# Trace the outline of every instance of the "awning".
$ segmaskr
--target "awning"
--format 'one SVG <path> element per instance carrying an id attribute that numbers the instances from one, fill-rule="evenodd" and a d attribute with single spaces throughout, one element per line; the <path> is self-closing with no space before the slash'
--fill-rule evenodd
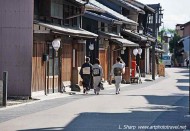
<path id="1" fill-rule="evenodd" d="M 99 37 L 103 38 L 108 39 L 121 38 L 121 36 L 111 33 L 107 32 L 99 31 L 98 32 Z"/>
<path id="2" fill-rule="evenodd" d="M 99 36 L 100 37 L 105 38 L 117 43 L 121 46 L 124 47 L 136 47 L 140 45 L 138 44 L 137 44 L 124 38 L 121 36 L 111 33 L 100 31 L 98 32 Z"/>
<path id="3" fill-rule="evenodd" d="M 165 51 L 161 49 L 157 48 L 155 48 L 155 52 L 160 53 L 165 53 Z M 152 50 L 152 47 L 150 47 L 150 50 Z"/>
<path id="4" fill-rule="evenodd" d="M 140 35 L 147 38 L 147 42 L 148 41 L 155 43 L 156 41 L 156 39 L 152 36 L 148 34 L 146 35 Z"/>
<path id="5" fill-rule="evenodd" d="M 113 41 L 119 44 L 124 47 L 137 47 L 140 45 L 138 44 L 123 38 L 114 38 L 110 40 Z"/>
<path id="6" fill-rule="evenodd" d="M 179 43 L 187 39 L 190 39 L 190 36 L 186 36 L 188 37 L 185 37 L 179 40 L 178 43 Z"/>
<path id="7" fill-rule="evenodd" d="M 74 1 L 83 5 L 87 3 L 87 2 L 80 0 L 74 0 Z"/>
<path id="8" fill-rule="evenodd" d="M 184 52 L 189 52 L 190 50 L 189 51 L 190 47 L 190 36 L 188 36 L 183 38 L 182 38 L 179 43 L 181 42 L 182 44 L 183 42 Z"/>
<path id="9" fill-rule="evenodd" d="M 123 33 L 127 35 L 133 36 L 134 37 L 141 41 L 147 41 L 149 39 L 145 37 L 140 35 L 140 34 L 130 31 L 132 30 L 123 29 L 122 32 Z"/>
<path id="10" fill-rule="evenodd" d="M 138 13 L 145 14 L 145 11 L 144 11 L 136 6 L 133 5 L 123 0 L 117 0 L 117 3 L 118 1 L 121 5 L 123 7 L 128 9 L 129 8 L 137 11 Z"/>
<path id="11" fill-rule="evenodd" d="M 84 15 L 82 16 L 84 16 L 91 19 L 103 22 L 109 24 L 116 24 L 121 25 L 122 23 L 122 21 L 121 21 L 107 17 L 102 15 L 98 15 L 98 14 L 87 11 L 85 11 Z"/>
<path id="12" fill-rule="evenodd" d="M 80 37 L 92 38 L 96 38 L 99 36 L 96 34 L 91 32 L 78 28 L 71 28 L 67 27 L 59 26 L 54 25 L 40 22 L 34 21 L 34 24 L 38 24 L 37 25 L 45 27 L 49 29 L 53 32 L 57 33 L 61 33 L 67 35 L 75 36 Z"/>
<path id="13" fill-rule="evenodd" d="M 140 2 L 136 0 L 124 0 L 132 4 L 133 5 L 145 10 L 151 13 L 155 13 L 155 10 L 147 5 Z"/>
<path id="14" fill-rule="evenodd" d="M 95 0 L 89 0 L 90 3 L 100 8 L 105 10 L 106 12 L 107 13 L 112 16 L 118 19 L 123 21 L 124 23 L 134 25 L 138 25 L 138 23 L 132 20 L 131 20 L 124 16 L 111 9 L 100 3 Z"/>
<path id="15" fill-rule="evenodd" d="M 90 11 L 98 12 L 102 13 L 106 13 L 104 12 L 106 11 L 90 3 L 89 3 L 85 5 L 85 10 Z"/>

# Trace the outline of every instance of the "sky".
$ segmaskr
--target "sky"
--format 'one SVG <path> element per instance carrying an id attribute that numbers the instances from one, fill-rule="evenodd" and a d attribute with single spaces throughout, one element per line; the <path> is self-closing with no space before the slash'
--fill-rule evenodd
<path id="1" fill-rule="evenodd" d="M 160 4 L 164 10 L 163 13 L 163 19 L 162 21 L 164 22 L 161 27 L 161 28 L 164 27 L 166 29 L 175 29 L 176 24 L 184 24 L 190 21 L 190 0 L 136 0 L 138 1 L 145 4 L 156 4 L 160 3 Z"/>

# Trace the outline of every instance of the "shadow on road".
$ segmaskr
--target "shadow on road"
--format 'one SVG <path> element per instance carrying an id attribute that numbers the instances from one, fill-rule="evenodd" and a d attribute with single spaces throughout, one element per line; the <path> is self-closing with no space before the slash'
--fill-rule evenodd
<path id="1" fill-rule="evenodd" d="M 177 81 L 177 83 L 189 83 L 189 79 L 176 79 Z"/>
<path id="2" fill-rule="evenodd" d="M 52 131 L 56 130 L 75 131 L 107 131 L 128 130 L 159 130 L 161 128 L 169 128 L 168 131 L 171 128 L 176 128 L 179 130 L 190 129 L 190 118 L 184 117 L 188 112 L 188 96 L 159 96 L 147 95 L 143 95 L 143 96 L 148 102 L 150 106 L 129 108 L 127 106 L 127 102 L 125 103 L 126 105 L 126 112 L 119 113 L 115 113 L 93 112 L 86 112 L 78 114 L 77 115 L 69 124 L 64 127 L 60 127 L 40 128 L 36 129 L 18 130 L 21 131 Z M 171 104 L 166 104 L 171 102 L 174 98 L 178 102 Z M 111 108 L 110 111 L 112 110 Z M 152 118 L 157 118 L 155 119 Z"/>
<path id="3" fill-rule="evenodd" d="M 189 91 L 189 86 L 177 86 L 178 88 L 179 89 L 183 91 Z"/>

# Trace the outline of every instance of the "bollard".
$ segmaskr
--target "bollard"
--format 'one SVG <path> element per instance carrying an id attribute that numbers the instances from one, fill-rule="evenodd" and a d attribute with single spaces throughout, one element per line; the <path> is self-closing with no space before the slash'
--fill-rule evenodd
<path id="1" fill-rule="evenodd" d="M 3 106 L 5 106 L 6 108 L 7 102 L 7 87 L 8 77 L 8 73 L 9 72 L 5 71 L 3 73 Z"/>

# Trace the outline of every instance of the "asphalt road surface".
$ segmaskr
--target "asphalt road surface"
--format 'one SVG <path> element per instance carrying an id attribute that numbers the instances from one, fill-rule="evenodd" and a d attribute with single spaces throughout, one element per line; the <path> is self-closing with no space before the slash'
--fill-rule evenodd
<path id="1" fill-rule="evenodd" d="M 189 70 L 185 68 L 166 68 L 166 77 L 160 77 L 154 81 L 141 84 L 122 86 L 120 95 L 116 95 L 114 87 L 105 87 L 105 90 L 101 91 L 99 95 L 94 95 L 93 90 L 86 95 L 81 94 L 77 94 L 59 98 L 32 103 L 4 110 L 0 110 L 0 131 L 52 131 L 56 130 L 75 131 L 108 131 L 127 130 L 136 131 L 153 130 L 157 131 L 167 130 L 176 131 L 174 130 L 186 131 L 190 130 L 189 104 Z"/>

